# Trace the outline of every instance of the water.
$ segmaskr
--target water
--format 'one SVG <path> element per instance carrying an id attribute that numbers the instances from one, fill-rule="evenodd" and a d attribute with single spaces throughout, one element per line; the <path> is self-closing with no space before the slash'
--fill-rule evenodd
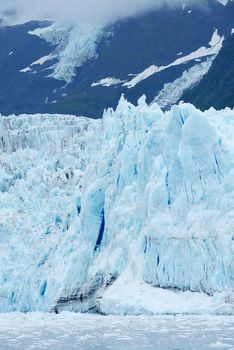
<path id="1" fill-rule="evenodd" d="M 230 349 L 234 350 L 234 317 L 220 316 L 158 316 L 154 317 L 138 316 L 112 316 L 80 315 L 69 313 L 63 313 L 59 315 L 44 314 L 40 313 L 23 315 L 25 314 L 14 313 L 16 314 L 0 314 L 0 350 L 37 350 L 41 349 L 72 350 L 103 350 L 107 349 L 112 350 L 193 350 L 216 349 Z"/>

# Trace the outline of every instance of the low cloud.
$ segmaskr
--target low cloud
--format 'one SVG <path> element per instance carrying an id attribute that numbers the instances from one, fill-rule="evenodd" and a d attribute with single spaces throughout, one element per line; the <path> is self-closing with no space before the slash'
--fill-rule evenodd
<path id="1" fill-rule="evenodd" d="M 31 20 L 56 19 L 63 20 L 74 20 L 90 22 L 112 22 L 118 19 L 136 15 L 140 13 L 165 6 L 181 6 L 184 4 L 189 5 L 193 4 L 203 6 L 207 4 L 209 0 L 36 0 L 0 0 L 0 17 L 9 23 L 22 23 Z"/>

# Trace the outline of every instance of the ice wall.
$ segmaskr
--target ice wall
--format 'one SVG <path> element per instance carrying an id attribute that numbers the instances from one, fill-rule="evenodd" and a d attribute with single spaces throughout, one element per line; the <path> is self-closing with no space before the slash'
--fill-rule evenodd
<path id="1" fill-rule="evenodd" d="M 24 115 L 17 117 L 0 117 L 0 252 L 1 256 L 0 271 L 0 310 L 5 311 L 17 309 L 22 311 L 35 310 L 49 310 L 55 299 L 57 293 L 63 284 L 66 272 L 66 262 L 71 259 L 78 243 L 75 239 L 77 234 L 76 221 L 80 208 L 80 200 L 83 183 L 83 174 L 89 161 L 89 152 L 87 148 L 86 135 L 100 122 L 71 116 L 49 115 L 38 115 L 28 116 Z"/>
<path id="2" fill-rule="evenodd" d="M 156 103 L 148 107 L 143 96 L 136 107 L 130 104 L 122 97 L 116 111 L 107 110 L 100 122 L 70 117 L 32 116 L 5 118 L 1 120 L 1 137 L 7 150 L 1 152 L 0 160 L 2 164 L 0 202 L 1 206 L 0 225 L 0 237 L 2 257 L 0 267 L 1 280 L 0 289 L 1 310 L 50 310 L 59 311 L 66 310 L 85 311 L 97 309 L 105 313 L 116 313 L 167 312 L 174 312 L 162 307 L 168 303 L 156 287 L 169 289 L 168 300 L 186 301 L 188 294 L 193 297 L 181 308 L 182 312 L 195 312 L 198 308 L 202 312 L 233 312 L 234 270 L 234 240 L 233 236 L 234 210 L 234 145 L 233 141 L 234 111 L 228 109 L 219 112 L 212 109 L 204 114 L 187 103 L 172 107 L 171 111 L 164 114 Z M 83 147 L 55 147 L 57 152 L 51 152 L 59 130 L 68 142 L 76 137 L 83 142 Z M 28 122 L 30 136 L 22 149 L 11 145 L 22 145 L 21 134 Z M 208 299 L 203 300 L 207 307 L 201 307 L 201 295 Z M 160 308 L 155 307 L 155 299 L 159 300 Z M 194 295 L 198 295 L 197 305 L 194 301 Z M 207 295 L 214 295 L 212 303 Z M 46 138 L 40 130 L 46 130 Z M 50 152 L 41 152 L 44 148 Z"/>

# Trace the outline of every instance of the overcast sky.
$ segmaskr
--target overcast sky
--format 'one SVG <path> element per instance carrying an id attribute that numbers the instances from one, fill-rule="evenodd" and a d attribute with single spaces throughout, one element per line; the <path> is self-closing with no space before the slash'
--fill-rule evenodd
<path id="1" fill-rule="evenodd" d="M 123 17 L 135 15 L 142 12 L 165 5 L 174 6 L 181 6 L 185 3 L 189 5 L 192 2 L 197 5 L 202 5 L 206 4 L 207 0 L 0 0 L 0 17 L 4 17 L 8 23 L 22 23 L 34 19 L 45 19 L 49 18 L 54 19 L 70 20 L 89 21 L 95 21 L 110 22 Z"/>

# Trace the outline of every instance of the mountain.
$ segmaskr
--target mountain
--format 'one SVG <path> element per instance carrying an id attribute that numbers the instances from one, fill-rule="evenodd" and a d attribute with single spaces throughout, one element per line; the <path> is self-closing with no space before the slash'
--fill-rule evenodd
<path id="1" fill-rule="evenodd" d="M 105 107 L 116 107 L 122 93 L 134 104 L 142 94 L 146 94 L 148 103 L 155 99 L 161 106 L 165 108 L 179 100 L 186 89 L 197 84 L 208 71 L 215 56 L 219 53 L 224 39 L 230 36 L 233 25 L 234 3 L 230 1 L 226 2 L 210 1 L 209 8 L 186 6 L 179 8 L 164 7 L 159 10 L 141 15 L 137 17 L 125 19 L 108 26 L 58 22 L 54 23 L 44 22 L 32 22 L 21 25 L 0 28 L 0 72 L 1 76 L 0 87 L 0 112 L 4 115 L 24 113 L 61 113 L 83 115 L 94 118 L 101 117 Z"/>
<path id="2" fill-rule="evenodd" d="M 0 311 L 60 311 L 67 310 L 87 312 L 96 311 L 106 314 L 124 314 L 199 313 L 234 314 L 233 226 L 234 196 L 233 176 L 234 170 L 233 138 L 234 124 L 234 110 L 200 112 L 190 104 L 180 104 L 164 114 L 157 104 L 147 105 L 143 96 L 135 107 L 122 97 L 116 111 L 108 109 L 101 120 L 58 115 L 25 115 L 0 118 L 0 207 L 0 249 L 1 253 L 0 276 Z"/>
<path id="3" fill-rule="evenodd" d="M 234 210 L 234 146 L 233 142 L 234 110 L 229 108 L 219 111 L 213 108 L 205 111 L 200 111 L 211 105 L 220 107 L 233 104 L 233 35 L 233 16 L 234 2 L 225 0 L 209 0 L 209 7 L 185 6 L 174 8 L 167 7 L 132 18 L 126 18 L 107 26 L 81 23 L 35 21 L 15 26 L 1 26 L 0 31 L 0 113 L 0 254 L 0 312 L 19 311 L 23 312 L 42 311 L 59 313 L 63 311 L 92 312 L 103 314 L 147 314 L 211 314 L 234 315 L 234 239 L 233 232 Z M 182 99 L 192 101 L 196 106 L 189 103 L 173 104 Z"/>
<path id="4" fill-rule="evenodd" d="M 234 34 L 230 38 L 225 41 L 222 49 L 220 53 L 216 58 L 213 63 L 208 73 L 204 77 L 198 85 L 194 88 L 188 91 L 183 95 L 182 99 L 185 101 L 189 101 L 199 108 L 203 110 L 208 109 L 211 105 L 218 109 L 222 109 L 226 107 L 234 107 Z M 204 95 L 204 91 L 206 92 Z"/>

